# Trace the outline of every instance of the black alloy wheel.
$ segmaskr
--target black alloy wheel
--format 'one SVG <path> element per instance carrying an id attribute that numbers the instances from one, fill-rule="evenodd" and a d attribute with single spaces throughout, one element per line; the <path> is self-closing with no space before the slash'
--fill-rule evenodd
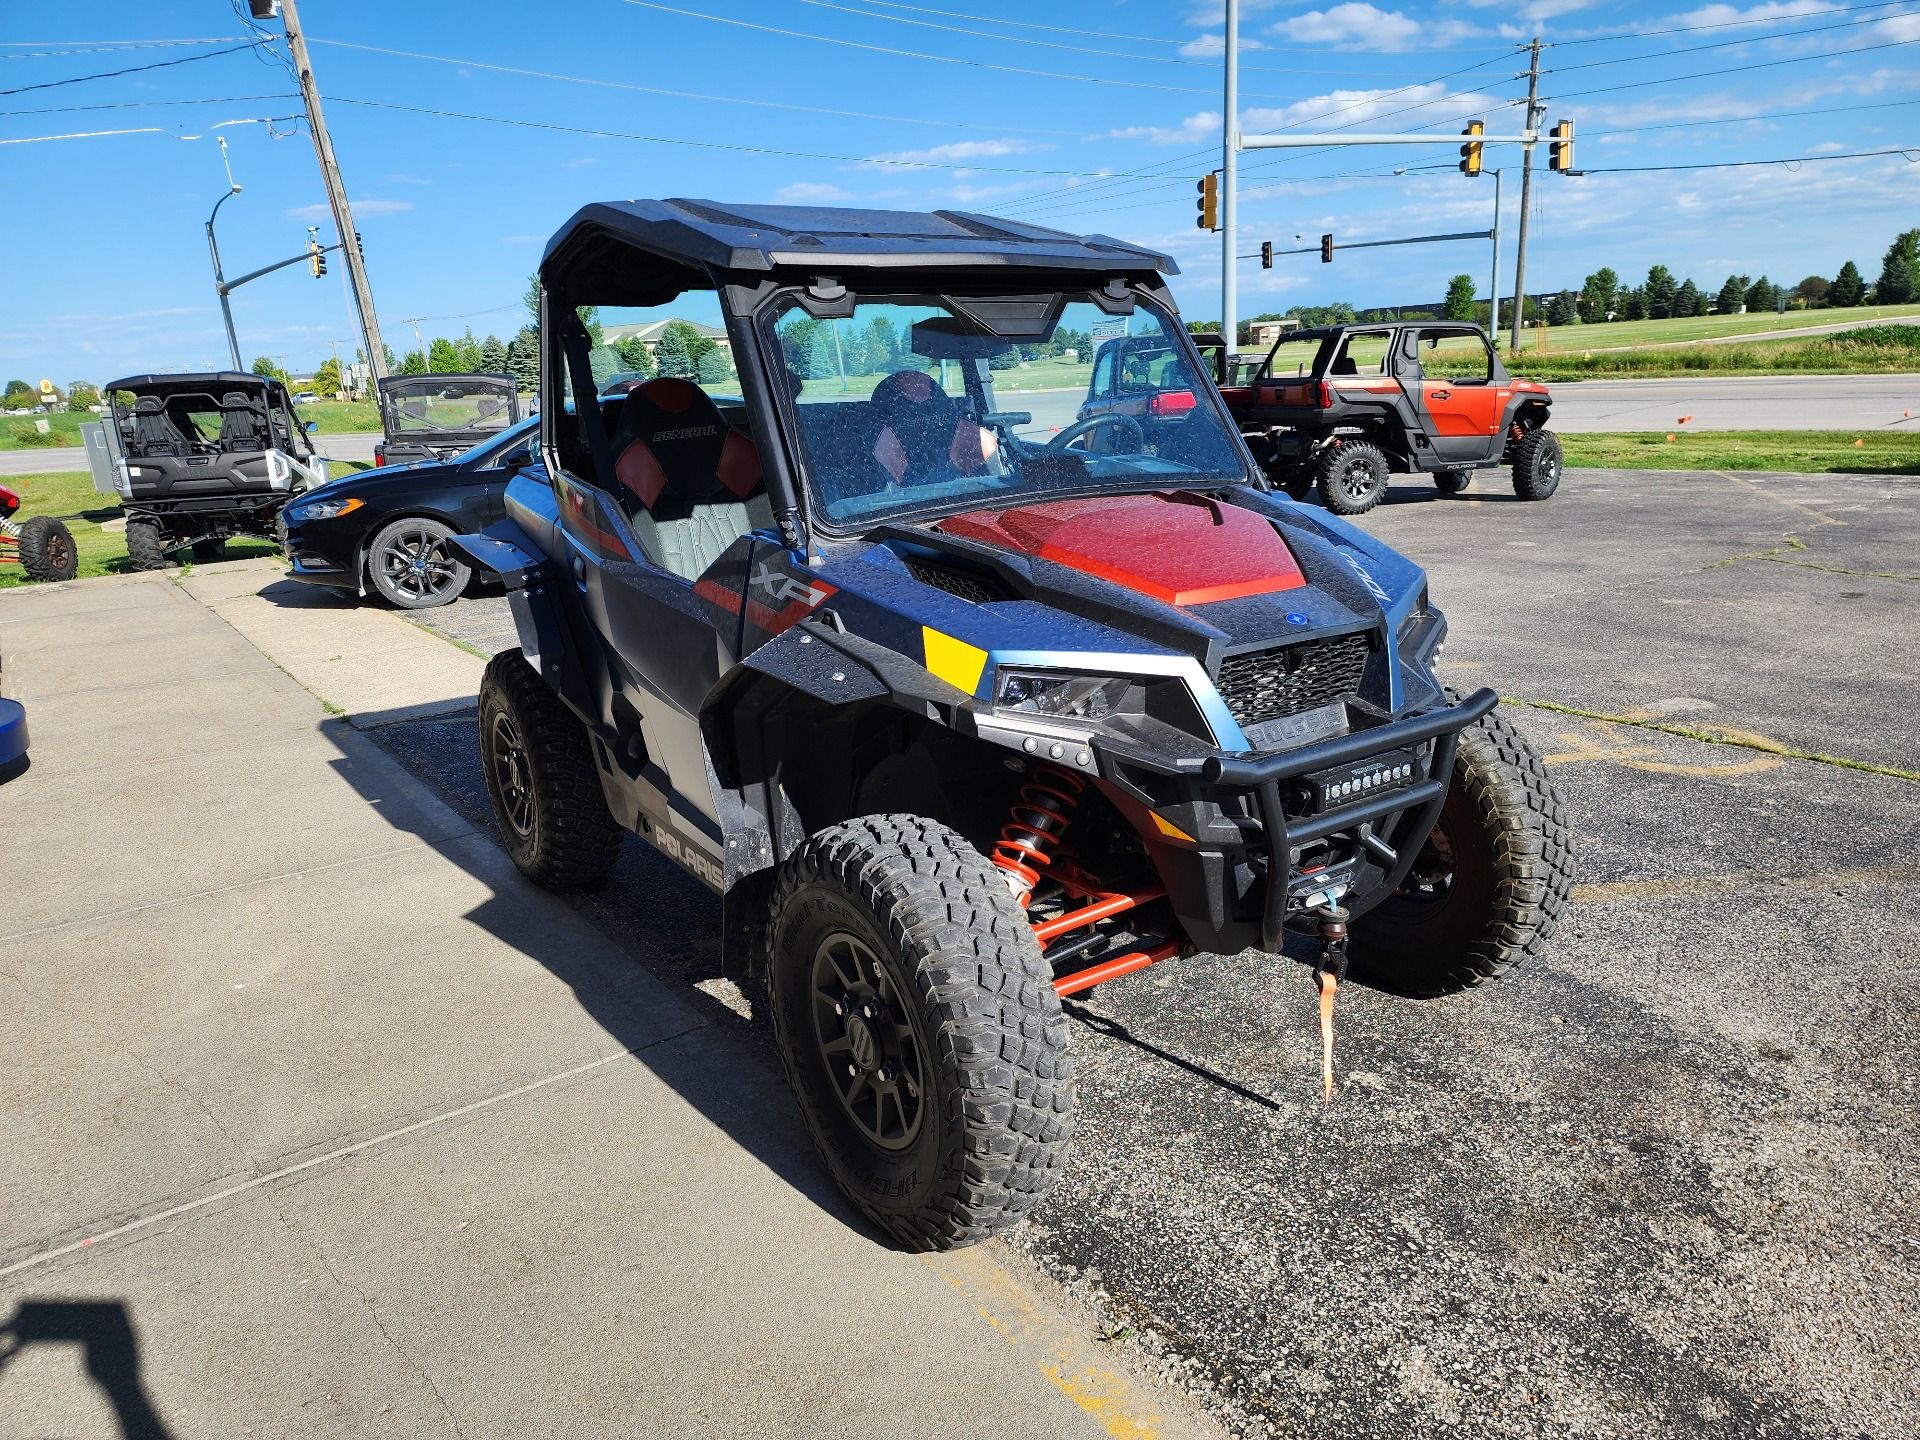
<path id="1" fill-rule="evenodd" d="M 823 938 L 815 953 L 811 975 L 815 1040 L 845 1114 L 869 1141 L 891 1152 L 909 1148 L 919 1135 L 925 1101 L 924 1049 L 911 1012 L 878 958 L 857 936 L 839 930 Z"/>
<path id="2" fill-rule="evenodd" d="M 498 794 L 500 818 L 523 843 L 531 844 L 535 840 L 536 822 L 535 800 L 528 757 L 520 732 L 511 715 L 503 709 L 492 714 L 486 739 L 491 774 Z"/>
<path id="3" fill-rule="evenodd" d="M 368 550 L 368 576 L 382 596 L 402 609 L 423 609 L 449 604 L 464 592 L 470 575 L 470 568 L 455 558 L 447 543 L 453 531 L 442 523 L 424 518 L 405 518 L 387 525 L 375 536 Z"/>
<path id="4" fill-rule="evenodd" d="M 1357 516 L 1373 509 L 1386 495 L 1389 470 L 1385 455 L 1375 446 L 1359 440 L 1344 440 L 1329 447 L 1318 461 L 1318 489 L 1323 502 L 1330 511 L 1345 516 Z"/>

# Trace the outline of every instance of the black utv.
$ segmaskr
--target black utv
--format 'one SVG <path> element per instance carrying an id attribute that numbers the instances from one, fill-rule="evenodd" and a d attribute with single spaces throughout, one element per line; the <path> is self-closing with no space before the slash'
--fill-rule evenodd
<path id="1" fill-rule="evenodd" d="M 328 463 L 314 452 L 308 425 L 298 419 L 282 382 L 242 372 L 131 375 L 106 386 L 110 409 L 104 429 L 113 482 L 127 517 L 126 540 L 131 569 L 157 569 L 182 550 L 201 561 L 219 558 L 227 539 L 244 535 L 273 540 L 278 512 L 293 493 L 325 483 Z"/>
<path id="2" fill-rule="evenodd" d="M 1347 963 L 1373 984 L 1427 996 L 1475 984 L 1547 948 L 1571 891 L 1567 821 L 1538 757 L 1496 711 L 1495 692 L 1450 693 L 1433 671 L 1447 630 L 1417 566 L 1342 520 L 1275 494 L 1201 368 L 1154 251 L 979 214 L 855 211 L 664 200 L 589 205 L 558 231 L 543 258 L 539 453 L 507 485 L 505 521 L 451 543 L 506 584 L 520 644 L 489 662 L 479 698 L 480 761 L 505 846 L 524 873 L 551 887 L 602 881 L 630 830 L 720 895 L 723 960 L 766 1005 L 803 1118 L 839 1184 L 891 1237 L 914 1248 L 965 1245 L 1027 1214 L 1064 1164 L 1075 1116 L 1074 1070 L 1062 1000 L 1186 952 L 1293 951 L 1313 966 L 1326 1024 Z M 584 307 L 611 324 L 700 294 L 721 314 L 742 400 L 723 407 L 686 379 L 655 379 L 608 397 L 594 385 Z M 1023 368 L 1087 394 L 1108 345 L 1155 355 L 1142 382 L 1170 398 L 1063 415 L 1057 388 L 1025 397 L 999 385 Z"/>
<path id="3" fill-rule="evenodd" d="M 489 440 L 521 419 L 517 387 L 511 376 L 488 374 L 391 375 L 377 382 L 383 435 L 375 450 L 375 466 L 401 465 L 421 461 L 447 460 Z"/>

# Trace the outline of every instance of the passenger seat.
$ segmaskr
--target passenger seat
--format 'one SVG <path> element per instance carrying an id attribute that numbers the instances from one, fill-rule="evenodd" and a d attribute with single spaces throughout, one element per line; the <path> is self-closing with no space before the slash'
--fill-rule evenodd
<path id="1" fill-rule="evenodd" d="M 765 492 L 758 453 L 750 438 L 729 426 L 710 397 L 696 385 L 678 378 L 658 378 L 634 387 L 623 402 L 610 447 L 615 458 L 615 477 L 631 520 L 648 555 L 672 573 L 690 581 L 697 578 L 741 536 L 773 524 L 772 505 Z"/>

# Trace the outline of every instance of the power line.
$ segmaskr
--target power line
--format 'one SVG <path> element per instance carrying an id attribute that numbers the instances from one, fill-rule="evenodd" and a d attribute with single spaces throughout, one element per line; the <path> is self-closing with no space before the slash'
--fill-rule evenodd
<path id="1" fill-rule="evenodd" d="M 145 126 L 83 132 L 73 132 L 49 135 L 0 139 L 0 145 L 17 145 L 79 139 L 112 137 L 140 134 L 161 134 L 184 140 L 199 139 L 200 135 L 179 135 L 175 130 L 159 126 Z M 271 125 L 277 122 L 302 118 L 298 116 L 276 116 L 232 119 L 209 126 L 209 130 L 238 125 L 257 124 Z"/>
<path id="2" fill-rule="evenodd" d="M 1701 45 L 1673 48 L 1655 56 L 1643 55 L 1618 57 L 1560 67 L 1543 73 L 1556 74 L 1623 64 L 1642 63 L 1654 59 L 1664 60 L 1672 56 L 1678 56 L 1821 33 L 1841 29 L 1880 23 L 1920 13 L 1915 11 L 1902 11 L 1895 13 L 1837 22 L 1833 24 L 1743 37 Z"/>
<path id="3" fill-rule="evenodd" d="M 1832 161 L 1900 155 L 1911 164 L 1920 164 L 1920 146 L 1864 151 L 1753 160 L 1707 162 L 1679 165 L 1611 167 L 1578 171 L 1579 175 L 1655 173 L 1756 167 L 1778 165 L 1794 168 L 1800 165 Z"/>
<path id="4" fill-rule="evenodd" d="M 77 47 L 84 47 L 88 50 L 107 50 L 224 44 L 246 38 L 243 36 L 229 36 L 176 39 L 133 39 L 113 40 L 96 38 L 72 41 L 0 41 L 0 48 L 22 48 L 34 46 L 47 46 L 76 47 L 63 50 L 59 53 L 87 53 Z"/>
<path id="5" fill-rule="evenodd" d="M 81 113 L 122 110 L 132 108 L 150 108 L 215 104 L 234 104 L 296 99 L 300 98 L 297 94 L 281 93 L 192 99 L 154 100 L 97 103 L 91 105 L 36 108 L 0 111 L 0 118 L 67 113 Z"/>
<path id="6" fill-rule="evenodd" d="M 1916 99 L 1780 112 L 1770 112 L 1705 119 L 1669 122 L 1640 126 L 1585 132 L 1582 138 L 1595 138 L 1644 133 L 1681 128 L 1692 128 L 1744 123 L 1752 121 L 1802 117 L 1919 105 L 1920 99 Z"/>
<path id="7" fill-rule="evenodd" d="M 968 19 L 990 24 L 1115 40 L 1125 40 L 1166 45 L 1180 45 L 1186 42 L 1171 38 L 1082 29 L 1015 20 L 1000 19 L 912 4 L 903 3 L 899 0 L 865 0 L 870 4 L 951 18 Z"/>
<path id="8" fill-rule="evenodd" d="M 1002 64 L 930 52 L 923 52 L 778 27 L 661 3 L 657 0 L 623 0 L 627 5 L 786 37 L 816 41 L 862 51 L 1044 79 L 1187 94 L 1213 95 L 1214 89 L 1082 75 Z M 1283 99 L 1287 97 L 1257 94 L 1254 98 Z"/>
<path id="9" fill-rule="evenodd" d="M 693 148 L 871 166 L 1015 174 L 1049 177 L 1102 178 L 1089 172 L 1052 168 L 1028 168 L 987 165 L 972 161 L 953 163 L 882 156 L 855 156 L 617 131 L 400 104 L 394 102 L 335 96 L 332 103 L 584 136 L 683 146 Z"/>
<path id="10" fill-rule="evenodd" d="M 1874 0 L 1875 3 L 1804 11 L 1788 16 L 1776 16 L 1769 19 L 1740 19 L 1650 30 L 1624 31 L 1606 35 L 1594 35 L 1553 41 L 1555 48 L 1566 48 L 1582 45 L 1614 43 L 1622 40 L 1659 37 L 1673 34 L 1692 33 L 1730 28 L 1751 27 L 1783 19 L 1795 20 L 1830 14 L 1856 13 L 1865 10 L 1886 8 L 1903 0 Z"/>
<path id="11" fill-rule="evenodd" d="M 256 48 L 253 41 L 223 49 L 109 72 L 102 72 L 32 85 L 0 90 L 0 96 L 14 95 L 79 83 L 134 74 L 191 63 Z"/>
<path id="12" fill-rule="evenodd" d="M 682 91 L 576 75 L 530 69 L 351 42 L 309 38 L 309 45 L 320 45 L 561 82 L 615 89 L 682 99 L 751 106 L 856 119 L 937 126 L 943 128 L 969 128 L 1063 136 L 1083 134 L 1079 131 L 1010 126 L 991 126 L 977 122 L 964 122 L 937 118 L 888 115 L 733 96 Z"/>
<path id="13" fill-rule="evenodd" d="M 1713 71 L 1692 73 L 1604 87 L 1556 96 L 1555 100 L 1565 100 L 1632 89 L 1658 86 L 1788 65 L 1868 53 L 1920 43 L 1920 39 L 1888 41 L 1846 50 L 1813 53 L 1746 65 L 1726 67 Z"/>

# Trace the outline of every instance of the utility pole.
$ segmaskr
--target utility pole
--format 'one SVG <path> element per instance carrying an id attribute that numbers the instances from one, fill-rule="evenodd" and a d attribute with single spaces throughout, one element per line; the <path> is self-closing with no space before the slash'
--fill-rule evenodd
<path id="1" fill-rule="evenodd" d="M 1488 332 L 1489 341 L 1497 347 L 1499 328 L 1498 306 L 1500 295 L 1500 232 L 1502 169 L 1496 168 L 1492 171 L 1495 182 L 1493 219 L 1491 229 L 1491 251 L 1490 310 Z"/>
<path id="2" fill-rule="evenodd" d="M 299 21 L 296 0 L 280 0 L 283 21 L 307 116 L 361 325 L 370 373 L 376 381 L 385 375 L 384 349 L 350 207 L 327 127 L 305 40 Z"/>
<path id="3" fill-rule="evenodd" d="M 1529 143 L 1524 150 L 1515 277 L 1516 291 L 1512 321 L 1510 349 L 1516 353 L 1520 347 L 1524 308 L 1526 255 L 1528 239 L 1531 177 L 1533 169 L 1533 144 Z M 1536 132 L 1544 111 L 1538 100 L 1539 60 L 1543 42 L 1537 36 L 1531 41 L 1526 120 L 1523 130 L 1530 133 Z"/>
<path id="4" fill-rule="evenodd" d="M 1237 312 L 1236 260 L 1238 119 L 1238 24 L 1239 0 L 1225 0 L 1224 35 L 1224 85 L 1221 218 L 1222 250 L 1222 326 L 1229 366 L 1237 348 Z"/>

